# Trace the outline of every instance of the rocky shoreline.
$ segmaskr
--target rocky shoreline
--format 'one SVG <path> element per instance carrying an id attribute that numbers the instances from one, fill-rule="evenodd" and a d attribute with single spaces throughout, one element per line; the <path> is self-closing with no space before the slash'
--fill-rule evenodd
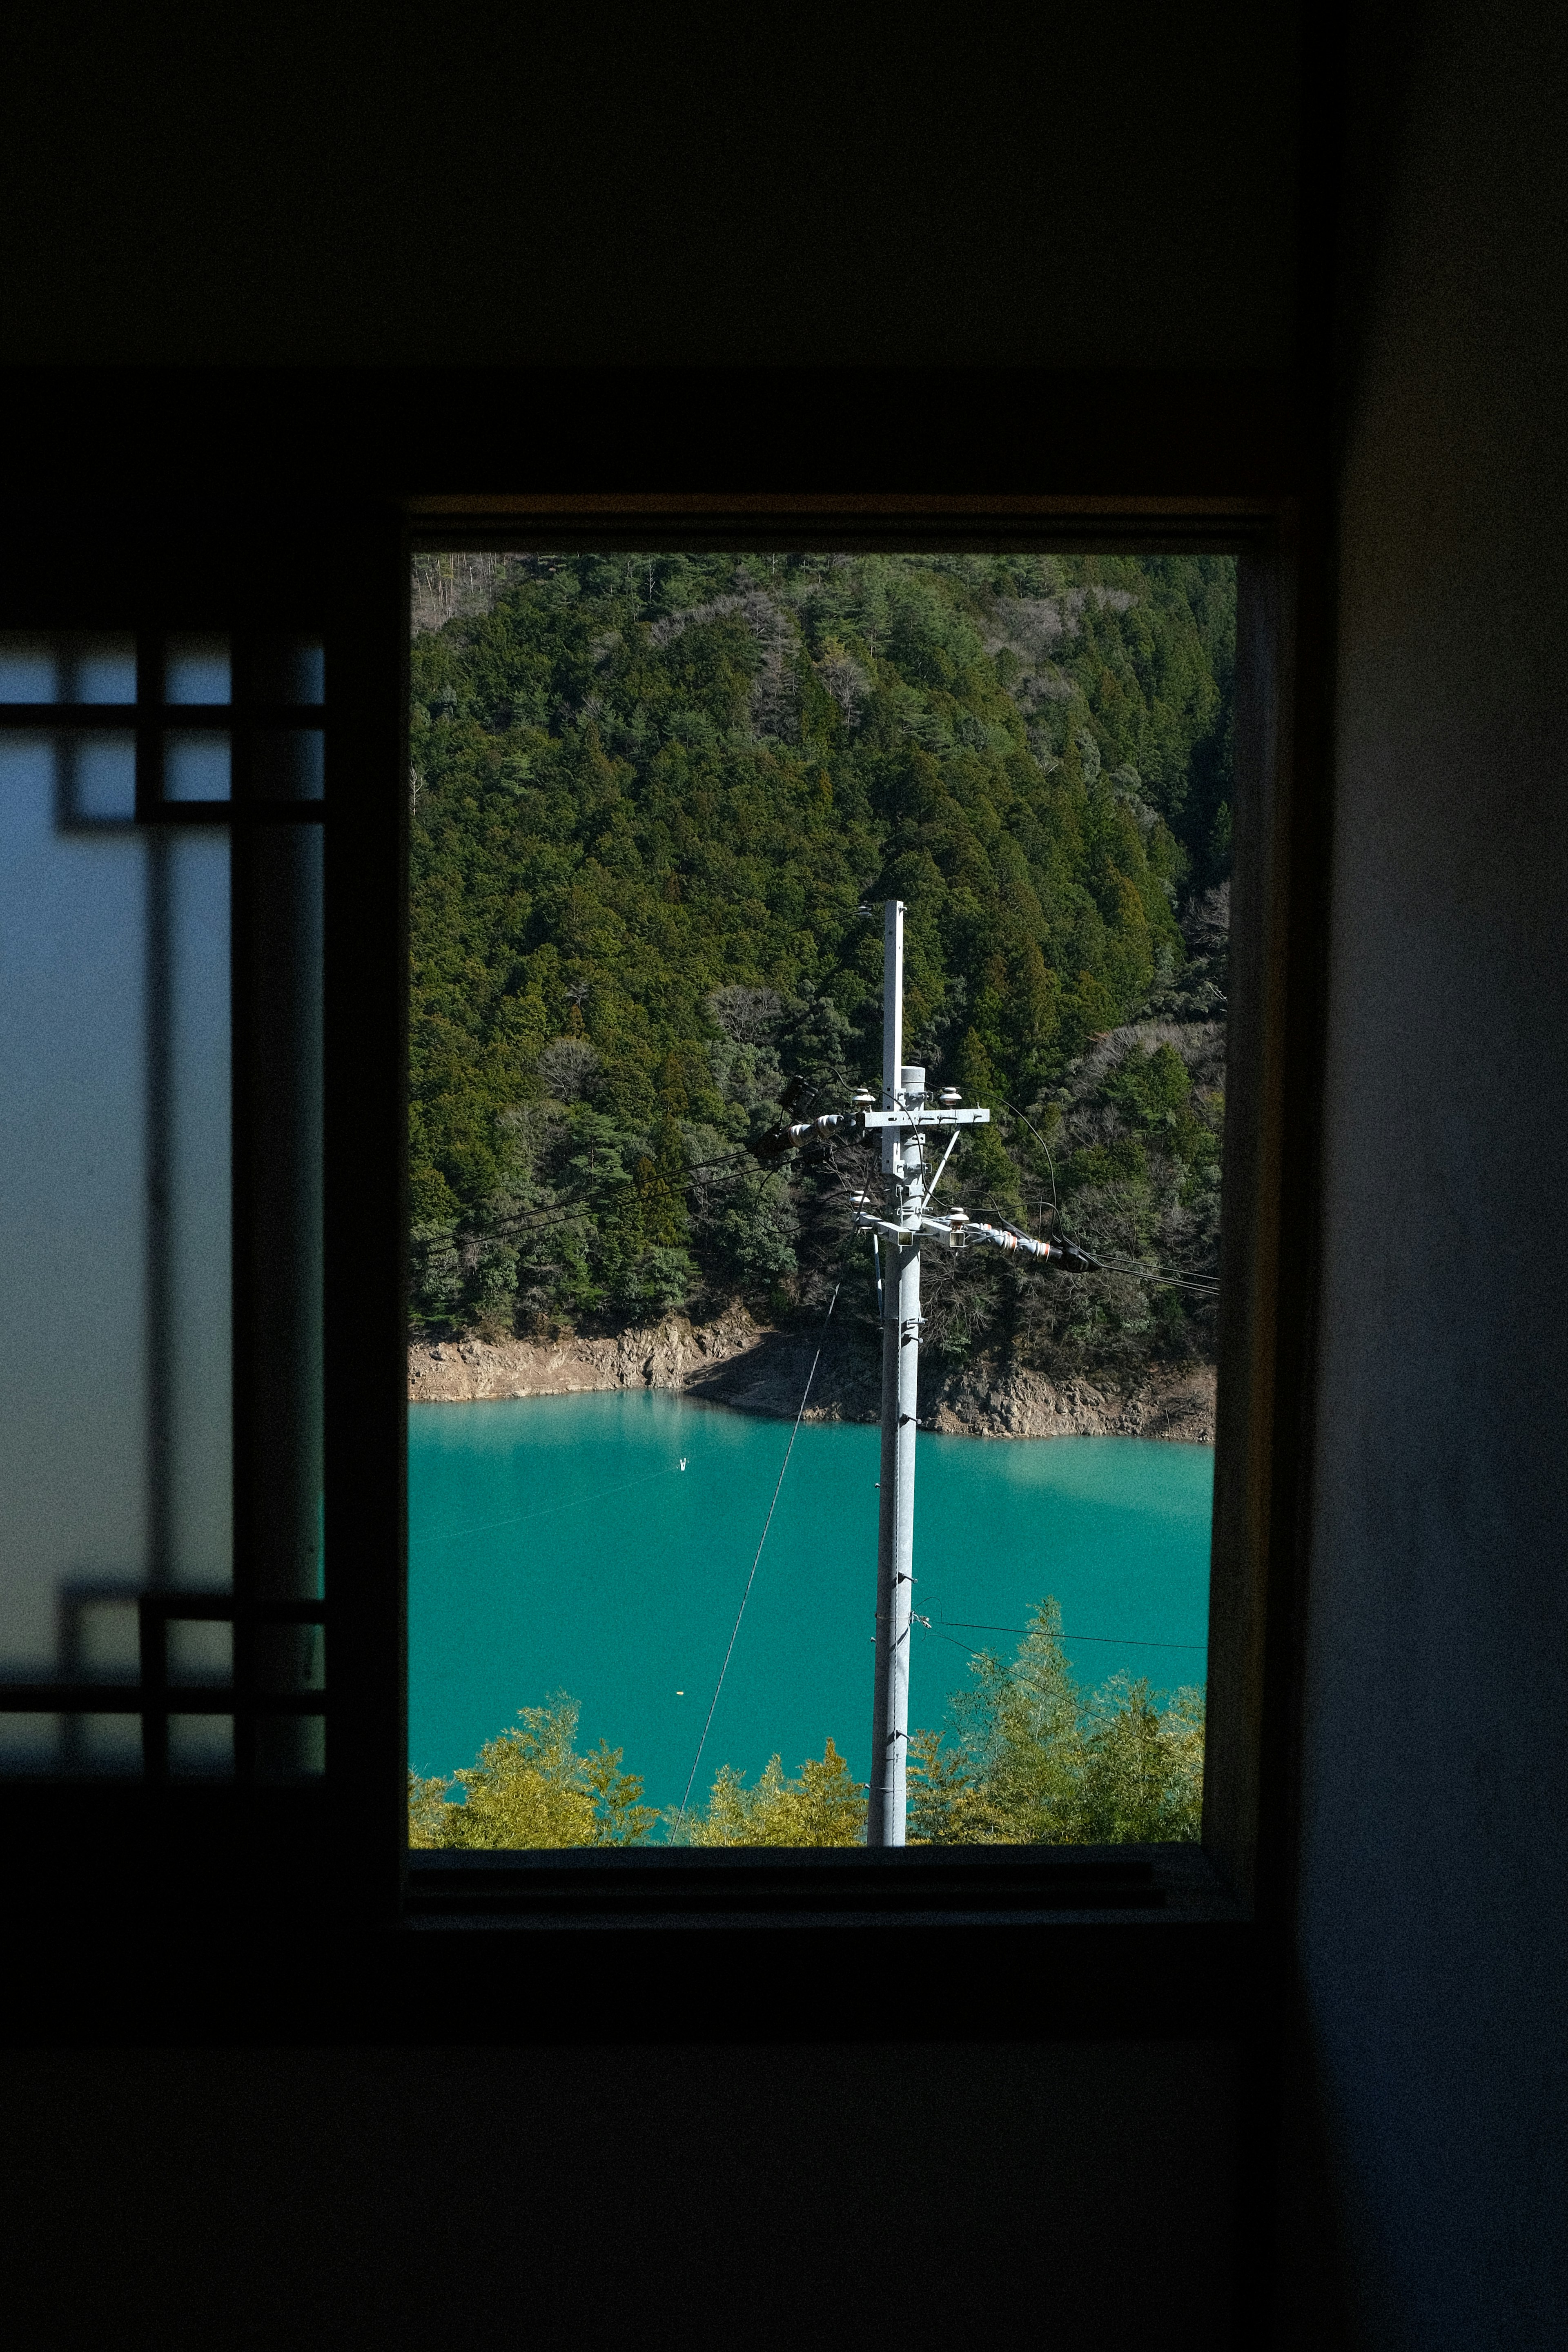
<path id="1" fill-rule="evenodd" d="M 761 1327 L 738 1304 L 703 1326 L 679 1316 L 604 1338 L 573 1335 L 554 1342 L 489 1341 L 473 1337 L 410 1346 L 407 1392 L 411 1402 L 461 1402 L 650 1387 L 668 1389 L 763 1415 L 794 1418 L 816 1346 L 809 1338 Z M 922 1380 L 920 1424 L 937 1433 L 1005 1438 L 1117 1435 L 1203 1443 L 1214 1441 L 1215 1375 L 1211 1366 L 1160 1367 L 1130 1382 L 1080 1376 L 1057 1385 L 1031 1368 L 977 1363 L 946 1372 L 932 1365 L 930 1387 Z M 805 1418 L 813 1421 L 875 1422 L 879 1412 L 879 1366 L 871 1353 L 852 1344 L 824 1349 Z"/>

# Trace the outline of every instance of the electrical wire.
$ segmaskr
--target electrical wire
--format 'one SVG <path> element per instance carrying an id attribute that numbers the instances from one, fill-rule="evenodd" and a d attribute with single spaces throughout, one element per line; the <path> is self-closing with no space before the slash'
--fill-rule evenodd
<path id="1" fill-rule="evenodd" d="M 1065 1631 L 1058 1638 L 1063 1641 L 1073 1641 L 1116 1645 L 1152 1647 L 1168 1649 L 1207 1651 L 1207 1643 L 1189 1643 L 1150 1641 L 1132 1637 L 1109 1636 L 1089 1636 Z M 992 1630 L 1024 1635 L 1038 1631 L 1037 1627 L 1026 1628 L 991 1623 L 984 1621 L 935 1620 L 928 1629 L 934 1630 L 935 1625 L 953 1625 L 968 1630 Z"/>
<path id="2" fill-rule="evenodd" d="M 1052 1223 L 1051 1231 L 1054 1234 L 1059 1213 L 1053 1156 L 1047 1144 L 1027 1118 L 1014 1107 L 1004 1102 L 999 1107 L 1027 1128 L 1046 1154 L 1052 1189 Z"/>
<path id="3" fill-rule="evenodd" d="M 679 1473 L 668 1469 L 656 1473 L 651 1473 L 611 1489 L 596 1489 L 592 1495 L 504 1520 L 420 1538 L 420 1542 L 435 1545 L 511 1528 L 562 1512 L 595 1506 L 605 1498 Z"/>
<path id="4" fill-rule="evenodd" d="M 842 1283 L 842 1276 L 832 1295 L 766 1517 L 713 1695 L 678 1814 L 672 1843 L 678 1841 L 700 1760 L 763 1554 L 820 1359 L 826 1332 Z"/>
<path id="5" fill-rule="evenodd" d="M 1220 1287 L 1218 1278 L 1190 1275 L 1178 1275 L 1101 1258 L 1100 1266 L 1103 1271 L 1121 1274 L 1128 1277 L 1148 1282 L 1152 1286 L 1174 1286 L 1213 1296 Z"/>
<path id="6" fill-rule="evenodd" d="M 973 1659 L 982 1659 L 993 1654 L 979 1651 L 940 1630 L 940 1623 L 911 1612 L 912 1622 L 918 1622 L 935 1638 L 959 1649 Z M 1095 1641 L 1120 1645 L 1120 1637 L 1092 1637 L 1064 1633 L 1059 1638 L 1064 1642 Z M 1205 1645 L 1130 1643 L 1125 1646 L 1149 1646 L 1188 1650 L 1207 1647 Z M 998 1628 L 993 1630 L 1022 1633 L 1035 1629 Z"/>
<path id="7" fill-rule="evenodd" d="M 1117 1264 L 1100 1257 L 1102 1269 L 1149 1282 L 1155 1286 L 1173 1286 L 1209 1292 L 1218 1291 L 1218 1278 L 1190 1275 L 1173 1275 L 1163 1269 Z M 1059 1216 L 1054 1162 L 1048 1145 L 1026 1116 L 1015 1107 L 1004 1102 L 999 1107 L 1027 1128 L 1046 1155 L 1052 1187 L 1052 1233 Z"/>

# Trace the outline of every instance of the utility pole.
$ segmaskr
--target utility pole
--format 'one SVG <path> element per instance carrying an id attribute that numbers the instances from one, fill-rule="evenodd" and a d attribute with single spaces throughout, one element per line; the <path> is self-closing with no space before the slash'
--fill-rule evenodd
<path id="1" fill-rule="evenodd" d="M 1095 1271 L 1098 1262 L 1070 1243 L 1037 1241 L 1004 1221 L 996 1225 L 971 1220 L 961 1206 L 935 1218 L 929 1208 L 960 1129 L 990 1122 L 988 1108 L 961 1108 L 959 1092 L 951 1087 L 928 1102 L 925 1068 L 902 1065 L 904 904 L 892 899 L 885 904 L 882 1106 L 862 1087 L 848 1116 L 831 1114 L 782 1129 L 757 1148 L 767 1157 L 843 1129 L 880 1134 L 883 1215 L 873 1213 L 868 1192 L 858 1196 L 855 1224 L 872 1234 L 878 1255 L 882 1321 L 881 1445 L 873 1726 L 867 1843 L 876 1849 L 906 1843 L 907 1747 L 921 1307 L 921 1246 L 928 1234 L 952 1250 L 980 1244 L 995 1246 L 1077 1272 Z M 928 1183 L 926 1160 L 929 1138 L 948 1129 L 947 1149 Z"/>
<path id="2" fill-rule="evenodd" d="M 881 1157 L 887 1225 L 873 1240 L 880 1257 L 882 1316 L 882 1403 L 873 1725 L 868 1809 L 868 1844 L 894 1846 L 905 1843 L 906 1770 L 921 1295 L 920 1222 L 924 1200 L 924 1140 L 920 1130 L 889 1123 L 882 1129 Z M 924 1068 L 901 1066 L 904 905 L 893 899 L 884 908 L 883 1114 L 924 1103 Z"/>

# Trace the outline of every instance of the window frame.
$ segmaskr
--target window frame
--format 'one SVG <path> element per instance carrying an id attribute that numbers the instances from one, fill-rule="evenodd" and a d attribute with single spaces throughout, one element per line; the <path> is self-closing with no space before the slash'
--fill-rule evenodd
<path id="1" fill-rule="evenodd" d="M 4 738 L 125 734 L 135 743 L 134 809 L 119 817 L 86 817 L 62 804 L 57 822 L 65 833 L 128 837 L 223 830 L 230 843 L 231 1238 L 234 1410 L 234 1574 L 229 1589 L 125 1587 L 137 1611 L 142 1670 L 136 1682 L 63 1674 L 0 1685 L 6 1714 L 102 1712 L 142 1717 L 143 1769 L 122 1777 L 14 1774 L 0 1780 L 0 1811 L 24 1885 L 59 1899 L 58 1850 L 69 1845 L 96 1885 L 123 1893 L 149 1870 L 166 1879 L 171 1847 L 210 1848 L 211 1828 L 247 1810 L 253 1793 L 254 1731 L 260 1722 L 329 1715 L 331 1696 L 313 1685 L 271 1688 L 255 1655 L 262 1628 L 322 1624 L 327 1611 L 320 1599 L 270 1595 L 255 1575 L 241 1498 L 266 1469 L 245 1397 L 252 1375 L 258 1280 L 247 1261 L 266 1174 L 243 1073 L 258 1006 L 256 947 L 241 908 L 249 842 L 282 828 L 331 838 L 324 799 L 268 794 L 253 790 L 251 747 L 266 733 L 307 731 L 329 739 L 338 720 L 325 698 L 300 702 L 249 690 L 247 650 L 258 639 L 322 639 L 328 613 L 321 566 L 270 561 L 264 531 L 235 520 L 218 530 L 160 512 L 85 518 L 37 507 L 8 515 L 0 583 L 0 629 L 46 639 L 83 635 L 130 640 L 135 647 L 135 698 L 124 703 L 52 701 L 0 708 Z M 232 792 L 223 800 L 182 799 L 163 790 L 163 753 L 170 735 L 222 734 L 232 755 Z M 164 647 L 184 636 L 228 638 L 235 657 L 227 702 L 170 699 L 164 689 Z M 237 1749 L 233 1775 L 171 1779 L 164 1752 L 170 1716 L 229 1716 Z M 234 1667 L 228 1682 L 174 1683 L 167 1672 L 167 1634 L 171 1624 L 216 1621 L 234 1627 Z M 306 1845 L 325 1806 L 323 1782 L 307 1772 L 269 1788 L 262 1806 L 301 1823 Z M 232 1877 L 238 1846 L 218 1874 Z"/>
<path id="2" fill-rule="evenodd" d="M 507 549 L 731 551 L 1207 551 L 1237 558 L 1236 850 L 1226 1089 L 1221 1307 L 1203 1863 L 1179 1848 L 1135 1847 L 1020 1853 L 987 1873 L 918 1851 L 824 1860 L 729 1854 L 605 1856 L 405 1855 L 400 1888 L 404 1917 L 416 1921 L 546 1920 L 748 1918 L 786 1908 L 804 1920 L 905 1916 L 976 1922 L 1020 1914 L 1040 1922 L 1143 1911 L 1240 1925 L 1253 1917 L 1267 1771 L 1265 1685 L 1270 1606 L 1270 1534 L 1285 1502 L 1276 1438 L 1279 1345 L 1295 1337 L 1281 1286 L 1282 1152 L 1292 1089 L 1289 1081 L 1292 899 L 1291 732 L 1300 506 L 1293 497 L 1118 499 L 1037 497 L 538 497 L 422 499 L 409 502 L 406 552 L 503 551 Z M 922 1901 L 889 1882 L 889 1871 L 921 1880 Z"/>
<path id="3" fill-rule="evenodd" d="M 39 2032 L 82 1975 L 72 1936 L 117 1904 L 153 1950 L 169 1953 L 195 1915 L 357 1957 L 329 1983 L 274 1985 L 264 2030 L 437 2040 L 515 2033 L 518 1986 L 530 1987 L 527 2032 L 542 2036 L 1119 2032 L 1236 2035 L 1274 1978 L 1289 1867 L 1302 1489 L 1315 1248 L 1312 1185 L 1327 847 L 1322 704 L 1323 647 L 1323 504 L 1276 383 L 977 380 L 961 399 L 948 379 L 875 380 L 889 430 L 865 476 L 952 478 L 966 428 L 1016 480 L 1024 430 L 1067 426 L 1056 497 L 962 491 L 411 494 L 409 479 L 515 474 L 516 410 L 487 377 L 380 393 L 322 385 L 304 406 L 266 383 L 212 405 L 218 481 L 235 485 L 234 433 L 259 419 L 281 496 L 160 494 L 15 509 L 0 580 L 0 626 L 207 632 L 271 622 L 325 636 L 334 734 L 326 845 L 325 1376 L 329 1751 L 324 1780 L 310 1788 L 0 1781 L 0 1809 L 40 1966 Z M 415 549 L 546 542 L 561 544 L 1004 545 L 1234 551 L 1239 557 L 1237 748 L 1257 789 L 1237 810 L 1237 900 L 1250 897 L 1246 1003 L 1232 1003 L 1207 1778 L 1203 1847 L 1016 1856 L 1008 1902 L 977 1900 L 970 1857 L 954 1854 L 929 1908 L 889 1897 L 889 1870 L 915 1876 L 919 1853 L 804 1859 L 779 1885 L 777 1856 L 701 1856 L 701 1901 L 667 1901 L 677 1857 L 574 1857 L 572 1900 L 543 1902 L 549 1858 L 501 1857 L 460 1890 L 412 1864 L 406 1843 L 406 1113 L 408 557 Z M 527 389 L 536 433 L 554 434 L 545 479 L 592 479 L 605 430 L 637 387 L 595 381 Z M 106 2032 L 189 2031 L 233 2012 L 159 1972 L 94 1995 Z M 644 429 L 615 470 L 755 479 L 759 436 L 730 430 L 710 450 L 687 425 L 678 467 Z M 827 479 L 837 395 L 795 379 L 757 392 L 765 415 L 805 401 L 819 447 L 781 469 Z M 658 1927 L 660 1976 L 682 1988 L 654 2017 L 626 2012 L 627 1934 Z M 890 1932 L 916 2007 L 885 1997 Z M 946 404 L 928 466 L 924 425 L 933 384 Z M 307 410 L 325 451 L 298 466 Z M 834 1953 L 831 1991 L 799 1979 Z M 1110 1902 L 1067 1903 L 1073 1878 Z M 368 454 L 349 429 L 369 417 Z"/>

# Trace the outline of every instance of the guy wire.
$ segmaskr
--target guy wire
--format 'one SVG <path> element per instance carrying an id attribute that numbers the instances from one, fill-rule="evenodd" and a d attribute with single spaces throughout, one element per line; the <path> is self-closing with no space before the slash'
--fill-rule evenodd
<path id="1" fill-rule="evenodd" d="M 695 1779 L 771 1526 L 820 1358 L 826 1331 L 842 1283 L 842 1276 L 832 1295 L 803 1392 L 775 1487 L 742 1597 L 677 1818 L 674 1836 L 679 1837 Z"/>
<path id="2" fill-rule="evenodd" d="M 1216 1279 L 1199 1276 L 1169 1274 L 1163 1269 L 1129 1265 L 1117 1265 L 1102 1258 L 1101 1263 L 1105 1271 L 1115 1272 L 1146 1281 L 1156 1286 L 1172 1286 L 1215 1292 L 1219 1286 Z M 1046 1153 L 1052 1188 L 1052 1229 L 1053 1234 L 1059 1216 L 1053 1156 L 1044 1138 L 1026 1117 L 1014 1106 L 1005 1103 L 999 1107 L 1026 1126 Z"/>
<path id="3" fill-rule="evenodd" d="M 1052 1193 L 1052 1219 L 1051 1231 L 1054 1235 L 1059 1213 L 1053 1156 L 1045 1139 L 1028 1118 L 1013 1106 L 1004 1103 L 999 1107 L 1026 1126 L 1046 1153 L 1050 1178 Z"/>

